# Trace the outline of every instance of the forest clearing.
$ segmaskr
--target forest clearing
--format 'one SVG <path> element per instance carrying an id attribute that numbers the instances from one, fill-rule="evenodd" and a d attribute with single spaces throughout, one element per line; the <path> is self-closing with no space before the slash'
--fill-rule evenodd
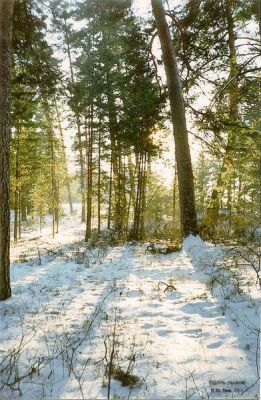
<path id="1" fill-rule="evenodd" d="M 55 399 L 149 399 L 240 399 L 255 400 L 260 397 L 261 202 L 260 67 L 260 2 L 255 0 L 0 0 L 0 399 Z"/>
<path id="2" fill-rule="evenodd" d="M 206 244 L 198 237 L 188 237 L 183 244 L 183 250 L 169 254 L 151 254 L 147 250 L 148 243 L 131 243 L 109 247 L 106 240 L 89 249 L 84 242 L 74 240 L 83 236 L 85 224 L 79 225 L 76 219 L 67 216 L 62 223 L 62 233 L 53 241 L 50 230 L 39 237 L 39 232 L 29 229 L 24 238 L 14 249 L 12 274 L 13 296 L 8 302 L 0 303 L 1 323 L 1 341 L 9 355 L 1 360 L 1 381 L 3 398 L 13 398 L 14 392 L 20 398 L 87 399 L 108 398 L 108 380 L 111 379 L 110 398 L 166 399 L 179 398 L 196 398 L 237 397 L 243 392 L 241 398 L 255 398 L 258 392 L 259 361 L 258 356 L 259 292 L 255 284 L 255 274 L 248 268 L 227 272 L 236 276 L 220 279 L 220 266 L 230 263 L 229 255 L 222 247 Z M 211 386 L 210 381 L 222 381 L 226 383 Z M 114 370 L 107 374 L 111 360 Z M 228 381 L 245 383 L 228 385 Z M 210 389 L 221 389 L 221 394 Z"/>

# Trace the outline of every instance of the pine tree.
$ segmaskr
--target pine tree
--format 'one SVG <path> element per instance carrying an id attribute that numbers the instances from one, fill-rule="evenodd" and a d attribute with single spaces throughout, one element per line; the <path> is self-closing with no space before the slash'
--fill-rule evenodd
<path id="1" fill-rule="evenodd" d="M 150 136 L 156 123 L 160 123 L 161 117 L 160 113 L 163 100 L 160 96 L 160 91 L 155 82 L 155 72 L 150 66 L 150 56 L 145 38 L 137 22 L 130 9 L 130 1 L 122 2 L 114 1 L 107 4 L 100 1 L 94 1 L 83 6 L 79 13 L 79 17 L 87 19 L 87 29 L 83 28 L 77 36 L 77 44 L 81 51 L 76 63 L 78 70 L 77 77 L 78 81 L 74 88 L 74 97 L 71 101 L 79 107 L 82 124 L 85 128 L 86 135 L 82 143 L 86 155 L 87 203 L 86 241 L 91 236 L 91 222 L 94 202 L 93 198 L 95 187 L 96 166 L 101 165 L 99 153 L 101 144 L 104 148 L 103 155 L 109 165 L 109 176 L 103 180 L 108 183 L 108 228 L 113 228 L 119 236 L 126 235 L 129 229 L 129 219 L 134 219 L 134 229 L 132 234 L 139 239 L 143 234 L 146 191 L 146 173 L 148 154 L 154 154 L 154 148 Z M 102 196 L 100 182 L 98 178 L 99 209 L 101 209 L 100 200 L 107 195 Z M 129 176 L 129 164 L 134 163 L 135 176 Z M 131 199 L 133 192 L 128 190 L 131 184 L 134 191 L 135 200 Z M 100 170 L 98 177 L 102 176 Z"/>
<path id="2" fill-rule="evenodd" d="M 32 8 L 31 0 L 20 0 L 15 3 L 14 16 L 13 55 L 12 106 L 11 164 L 11 204 L 14 208 L 14 236 L 15 242 L 21 235 L 21 223 L 28 213 L 39 213 L 40 223 L 43 223 L 43 213 L 52 208 L 53 220 L 53 233 L 58 230 L 59 210 L 59 186 L 63 185 L 67 178 L 63 173 L 60 165 L 64 160 L 62 143 L 57 136 L 54 126 L 54 122 L 51 116 L 54 112 L 57 87 L 60 78 L 57 63 L 53 56 L 52 50 L 45 39 L 44 33 L 46 29 L 45 18 L 39 10 Z M 43 176 L 51 187 L 44 186 L 46 190 L 45 194 L 41 193 L 44 189 L 37 186 L 43 183 Z M 47 202 L 43 206 L 43 199 Z M 39 200 L 39 206 L 35 203 Z M 43 194 L 40 199 L 39 193 Z"/>
<path id="3" fill-rule="evenodd" d="M 161 0 L 152 0 L 151 2 L 160 40 L 167 80 L 172 122 L 173 126 L 175 145 L 175 157 L 177 165 L 177 169 L 179 190 L 180 207 L 181 229 L 182 236 L 186 237 L 190 234 L 197 235 L 197 220 L 195 206 L 194 184 L 189 145 L 188 142 L 188 134 L 186 124 L 184 101 L 174 48 L 172 44 L 163 6 Z"/>
<path id="4" fill-rule="evenodd" d="M 242 109 L 244 102 L 242 89 L 247 83 L 252 81 L 257 67 L 256 62 L 258 55 L 255 36 L 255 26 L 253 22 L 255 12 L 252 1 L 236 1 L 231 0 L 207 1 L 190 0 L 175 13 L 169 10 L 168 14 L 172 19 L 172 29 L 177 47 L 177 53 L 181 68 L 181 74 L 185 91 L 185 99 L 187 106 L 191 110 L 194 121 L 193 133 L 205 143 L 209 152 L 215 157 L 214 163 L 219 163 L 220 167 L 212 177 L 215 181 L 212 187 L 212 191 L 208 191 L 207 211 L 204 215 L 204 224 L 210 228 L 213 234 L 218 225 L 220 213 L 226 208 L 226 212 L 233 216 L 233 199 L 240 173 L 236 166 L 235 162 L 241 151 L 242 140 L 246 133 L 246 125 L 243 119 Z M 204 97 L 205 106 L 200 106 L 198 100 Z M 208 96 L 204 92 L 207 87 Z M 247 31 L 250 23 L 251 30 Z M 255 101 L 250 101 L 254 105 Z"/>

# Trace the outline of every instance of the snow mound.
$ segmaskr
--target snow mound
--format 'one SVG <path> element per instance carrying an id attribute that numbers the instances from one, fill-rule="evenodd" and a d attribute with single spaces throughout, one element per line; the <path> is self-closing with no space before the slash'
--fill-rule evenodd
<path id="1" fill-rule="evenodd" d="M 205 250 L 206 248 L 206 244 L 199 235 L 195 236 L 191 234 L 183 240 L 182 249 L 187 255 L 194 255 L 195 253 L 199 253 Z"/>

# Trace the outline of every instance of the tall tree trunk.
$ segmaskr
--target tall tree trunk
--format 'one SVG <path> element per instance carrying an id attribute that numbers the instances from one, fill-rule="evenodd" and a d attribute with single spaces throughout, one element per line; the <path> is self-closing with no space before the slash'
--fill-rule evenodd
<path id="1" fill-rule="evenodd" d="M 175 156 L 177 164 L 177 169 L 179 193 L 180 205 L 181 231 L 183 238 L 191 234 L 197 235 L 197 221 L 195 205 L 194 183 L 191 160 L 186 123 L 183 94 L 177 64 L 175 52 L 172 43 L 167 23 L 163 6 L 161 0 L 151 0 L 152 8 L 156 23 L 161 45 L 163 58 L 167 81 L 174 135 L 175 145 Z"/>
<path id="2" fill-rule="evenodd" d="M 174 170 L 173 186 L 173 190 L 172 207 L 172 222 L 173 232 L 176 225 L 176 195 L 177 177 L 177 170 L 176 165 L 175 163 Z"/>
<path id="3" fill-rule="evenodd" d="M 51 164 L 51 184 L 52 202 L 51 206 L 52 218 L 52 234 L 53 238 L 58 231 L 59 215 L 59 195 L 58 184 L 56 176 L 55 159 L 55 135 L 53 127 L 53 124 L 49 107 L 48 99 L 43 87 L 42 92 L 43 105 L 45 116 L 48 136 L 50 148 Z"/>
<path id="4" fill-rule="evenodd" d="M 127 158 L 125 154 L 123 157 L 122 170 L 122 216 L 122 225 L 123 229 L 126 234 L 128 233 L 129 222 L 128 217 L 128 212 L 127 193 L 127 177 L 126 175 L 127 171 L 127 167 L 126 162 Z"/>
<path id="5" fill-rule="evenodd" d="M 14 241 L 16 244 L 18 237 L 18 220 L 19 200 L 19 152 L 20 148 L 19 150 L 20 145 L 19 140 L 19 130 L 20 128 L 18 126 L 17 131 L 16 145 L 15 158 L 15 181 L 14 200 Z"/>
<path id="6" fill-rule="evenodd" d="M 141 213 L 142 190 L 142 180 L 143 162 L 143 158 L 142 154 L 139 154 L 136 161 L 137 167 L 137 176 L 136 195 L 134 212 L 133 233 L 133 237 L 136 241 L 141 239 L 140 234 Z"/>
<path id="7" fill-rule="evenodd" d="M 117 164 L 118 168 L 117 179 L 115 183 L 114 181 L 115 187 L 115 197 L 116 202 L 115 207 L 115 226 L 116 230 L 118 233 L 119 237 L 121 237 L 123 232 L 124 218 L 124 208 L 125 188 L 123 164 L 122 147 L 118 140 L 117 139 L 116 150 Z"/>
<path id="8" fill-rule="evenodd" d="M 129 153 L 128 158 L 128 163 L 129 181 L 130 182 L 129 197 L 127 211 L 127 221 L 131 220 L 130 219 L 130 214 L 131 206 L 135 207 L 135 178 L 137 165 L 135 165 L 135 170 L 134 170 L 132 162 L 131 156 Z"/>
<path id="9" fill-rule="evenodd" d="M 88 195 L 88 204 L 87 202 L 88 208 L 87 212 L 88 218 L 88 227 L 89 237 L 91 236 L 92 228 L 92 203 L 93 189 L 93 142 L 94 138 L 93 127 L 94 112 L 93 101 L 91 102 L 90 111 L 90 126 L 89 147 L 89 163 L 88 161 L 89 167 L 89 171 L 88 178 L 89 176 L 88 182 L 89 186 Z"/>
<path id="10" fill-rule="evenodd" d="M 77 136 L 79 147 L 80 174 L 80 181 L 81 201 L 82 205 L 81 210 L 81 221 L 84 222 L 86 221 L 85 194 L 85 190 L 84 167 L 84 161 L 82 145 L 82 138 L 81 125 L 80 116 L 78 111 L 75 111 L 76 122 L 77 128 Z M 70 31 L 65 18 L 64 20 L 64 24 L 65 28 L 64 32 L 66 45 L 67 49 L 67 54 L 69 63 L 71 84 L 75 84 L 75 80 L 72 61 L 71 53 L 70 36 Z"/>
<path id="11" fill-rule="evenodd" d="M 121 232 L 121 210 L 120 187 L 120 159 L 121 157 L 120 146 L 117 139 L 118 133 L 118 128 L 116 112 L 115 105 L 115 101 L 112 93 L 109 92 L 108 95 L 109 120 L 109 124 L 111 147 L 111 163 L 113 174 L 113 178 L 112 182 L 114 191 L 114 200 L 115 204 L 114 213 L 114 229 L 119 235 Z M 111 199 L 111 207 L 112 205 L 112 197 Z"/>
<path id="12" fill-rule="evenodd" d="M 55 187 L 54 185 L 55 193 L 55 216 L 56 228 L 56 232 L 58 235 L 59 229 L 59 182 L 56 177 L 56 172 L 54 168 L 54 170 L 55 176 L 54 174 L 55 182 Z"/>
<path id="13" fill-rule="evenodd" d="M 147 154 L 145 153 L 143 157 L 144 161 L 143 161 L 142 180 L 141 200 L 141 207 L 140 205 L 141 210 L 140 215 L 141 213 L 140 222 L 140 238 L 143 239 L 144 239 L 145 235 L 145 217 L 146 203 L 147 189 L 146 191 L 147 181 Z"/>
<path id="14" fill-rule="evenodd" d="M 107 225 L 107 229 L 110 230 L 111 228 L 111 222 L 112 204 L 112 193 L 113 175 L 113 164 L 112 157 L 113 159 L 112 151 L 111 149 L 110 169 L 109 182 L 109 191 L 108 212 Z"/>
<path id="15" fill-rule="evenodd" d="M 19 186 L 18 195 L 18 236 L 20 240 L 21 238 L 21 189 Z"/>
<path id="16" fill-rule="evenodd" d="M 5 300 L 11 296 L 10 275 L 10 208 L 9 204 L 10 186 L 10 172 L 9 168 L 10 150 L 10 126 L 9 117 L 10 69 L 10 55 L 12 31 L 12 20 L 14 4 L 14 0 L 1 0 L 0 5 L 0 300 Z"/>
<path id="17" fill-rule="evenodd" d="M 261 139 L 259 136 L 259 155 L 260 153 L 257 169 L 257 171 L 259 175 L 258 189 L 259 197 L 258 195 L 259 207 L 259 221 L 261 221 L 261 194 L 260 196 L 261 190 Z M 245 200 L 244 202 L 244 207 L 245 205 Z"/>
<path id="18" fill-rule="evenodd" d="M 27 187 L 23 186 L 21 188 L 21 219 L 23 222 L 27 221 L 27 203 L 26 188 Z"/>
<path id="19" fill-rule="evenodd" d="M 15 187 L 14 200 L 14 225 L 13 230 L 14 228 L 13 234 L 13 238 L 15 243 L 17 242 L 18 236 L 18 191 Z"/>
<path id="20" fill-rule="evenodd" d="M 97 214 L 98 220 L 98 234 L 100 234 L 101 230 L 101 135 L 100 128 L 99 126 L 98 143 L 98 180 L 97 184 L 98 184 L 97 192 L 97 196 L 98 210 L 97 209 L 98 216 Z"/>
<path id="21" fill-rule="evenodd" d="M 229 63 L 229 67 L 230 69 L 228 79 L 231 83 L 229 87 L 229 118 L 233 126 L 228 129 L 227 138 L 227 143 L 224 156 L 215 187 L 212 193 L 209 207 L 208 207 L 205 219 L 205 223 L 214 231 L 217 224 L 218 223 L 219 211 L 221 207 L 222 196 L 226 187 L 226 177 L 229 183 L 229 180 L 231 175 L 232 167 L 233 150 L 236 132 L 236 128 L 233 125 L 236 123 L 238 115 L 238 83 L 236 77 L 238 73 L 236 45 L 236 37 L 234 29 L 234 22 L 232 12 L 232 2 L 235 0 L 226 0 L 227 33 L 228 33 Z"/>
<path id="22" fill-rule="evenodd" d="M 50 140 L 51 138 L 51 185 L 52 203 L 52 233 L 53 239 L 55 236 L 55 214 L 56 216 L 55 209 L 55 180 L 54 161 L 54 152 L 53 143 L 53 139 L 51 136 Z"/>
<path id="23" fill-rule="evenodd" d="M 84 160 L 82 144 L 82 135 L 81 131 L 80 118 L 78 114 L 76 115 L 77 125 L 77 137 L 79 146 L 79 150 L 80 170 L 80 181 L 81 201 L 81 221 L 84 222 L 86 221 L 86 216 L 85 197 L 85 192 L 84 173 Z"/>
<path id="24" fill-rule="evenodd" d="M 57 103 L 55 100 L 55 105 L 57 117 L 58 127 L 60 135 L 62 151 L 62 155 L 64 166 L 64 171 L 66 178 L 66 187 L 68 195 L 68 201 L 70 209 L 70 213 L 72 216 L 73 212 L 73 207 L 72 200 L 71 189 L 69 179 L 68 166 L 66 153 L 65 148 L 64 138 L 62 124 L 61 119 L 61 115 L 58 108 Z"/>
<path id="25" fill-rule="evenodd" d="M 91 103 L 90 108 L 89 118 L 88 131 L 88 136 L 87 133 L 87 125 L 86 128 L 86 148 L 87 156 L 86 154 L 87 162 L 87 204 L 86 225 L 86 229 L 85 238 L 86 242 L 91 236 L 92 228 L 92 193 L 93 187 L 92 189 L 93 181 L 93 103 Z"/>

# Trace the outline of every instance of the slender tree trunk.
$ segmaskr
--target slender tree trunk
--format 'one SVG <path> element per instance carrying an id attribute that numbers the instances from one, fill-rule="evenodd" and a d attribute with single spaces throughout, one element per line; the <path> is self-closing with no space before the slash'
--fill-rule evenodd
<path id="1" fill-rule="evenodd" d="M 93 187 L 92 189 L 93 183 L 93 103 L 91 103 L 90 108 L 89 122 L 88 131 L 88 138 L 87 135 L 87 128 L 86 131 L 86 139 L 87 161 L 87 206 L 86 227 L 86 231 L 85 238 L 86 242 L 91 236 L 92 228 L 92 193 Z"/>
<path id="2" fill-rule="evenodd" d="M 86 241 L 91 237 L 92 223 L 92 125 L 91 110 L 89 114 L 89 120 L 87 124 L 87 117 L 85 117 L 85 138 L 86 144 L 85 148 L 86 152 L 86 161 L 87 165 L 86 178 L 86 220 L 85 239 Z"/>
<path id="3" fill-rule="evenodd" d="M 55 159 L 55 137 L 52 120 L 49 107 L 48 100 L 43 88 L 42 89 L 43 105 L 45 116 L 47 126 L 47 130 L 50 148 L 51 168 L 51 186 L 52 202 L 51 206 L 52 218 L 52 231 L 53 239 L 55 236 L 55 232 L 58 233 L 59 213 L 59 199 L 58 184 L 56 176 Z"/>
<path id="4" fill-rule="evenodd" d="M 0 5 L 0 300 L 5 300 L 11 296 L 10 275 L 10 208 L 9 204 L 10 186 L 10 172 L 9 168 L 10 150 L 10 132 L 9 111 L 10 107 L 9 102 L 10 86 L 10 59 L 12 28 L 12 18 L 13 14 L 14 0 L 1 0 Z"/>
<path id="5" fill-rule="evenodd" d="M 55 105 L 57 117 L 58 127 L 60 135 L 62 151 L 62 155 L 64 166 L 64 171 L 66 178 L 66 187 L 68 195 L 68 201 L 70 209 L 70 213 L 72 216 L 73 212 L 73 205 L 72 200 L 71 189 L 69 179 L 68 166 L 66 153 L 65 148 L 63 130 L 61 120 L 61 116 L 59 111 L 58 108 L 57 103 L 55 100 Z"/>
<path id="6" fill-rule="evenodd" d="M 173 230 L 174 230 L 176 222 L 176 200 L 177 176 L 177 170 L 176 165 L 175 163 L 174 171 L 173 188 L 173 193 L 172 210 L 172 222 Z"/>
<path id="7" fill-rule="evenodd" d="M 55 209 L 55 214 L 56 230 L 56 234 L 58 234 L 59 230 L 59 191 L 60 193 L 59 182 L 57 180 L 56 175 L 55 177 Z"/>
<path id="8" fill-rule="evenodd" d="M 13 234 L 14 236 L 14 241 L 16 244 L 18 237 L 18 191 L 19 190 L 15 189 L 14 200 L 14 230 Z"/>
<path id="9" fill-rule="evenodd" d="M 82 146 L 82 137 L 80 117 L 78 111 L 75 111 L 76 122 L 77 128 L 77 136 L 79 147 L 80 174 L 80 180 L 81 202 L 81 221 L 84 222 L 86 221 L 85 194 L 84 163 L 83 151 Z M 71 83 L 74 84 L 75 82 L 73 67 L 71 53 L 70 36 L 70 32 L 67 23 L 66 19 L 64 19 L 65 29 L 64 33 L 67 50 L 67 54 L 69 63 Z"/>
<path id="10" fill-rule="evenodd" d="M 161 0 L 151 0 L 154 15 L 157 27 L 161 45 L 164 64 L 166 73 L 172 120 L 174 132 L 175 148 L 175 157 L 177 164 L 177 170 L 179 191 L 180 207 L 181 229 L 182 236 L 186 237 L 190 234 L 197 235 L 197 222 L 195 204 L 194 183 L 191 160 L 186 123 L 184 102 L 181 84 L 177 64 L 175 52 L 172 43 L 167 23 L 163 6 Z"/>
<path id="11" fill-rule="evenodd" d="M 138 240 L 142 237 L 140 237 L 141 215 L 141 211 L 142 193 L 142 184 L 143 172 L 142 174 L 143 168 L 143 158 L 142 154 L 139 154 L 139 156 L 137 159 L 137 179 L 136 194 L 135 207 L 134 212 L 134 216 L 133 233 L 134 239 Z"/>
<path id="12" fill-rule="evenodd" d="M 20 148 L 19 139 L 19 130 L 20 128 L 18 126 L 17 131 L 16 145 L 15 160 L 15 181 L 14 200 L 14 241 L 16 244 L 18 237 L 18 220 L 19 200 L 19 146 Z"/>
<path id="13" fill-rule="evenodd" d="M 85 192 L 84 173 L 84 160 L 82 144 L 82 135 L 81 131 L 80 118 L 78 114 L 76 115 L 77 123 L 77 135 L 79 147 L 79 151 L 80 169 L 80 181 L 81 201 L 81 206 L 82 204 L 81 211 L 81 221 L 84 222 L 86 221 L 86 216 L 85 197 Z"/>
<path id="14" fill-rule="evenodd" d="M 18 195 L 18 236 L 20 240 L 21 238 L 21 190 L 19 186 Z"/>
<path id="15" fill-rule="evenodd" d="M 122 213 L 122 221 L 123 229 L 126 234 L 128 233 L 128 228 L 129 224 L 128 217 L 128 212 L 127 193 L 127 178 L 126 174 L 127 168 L 126 161 L 126 157 L 124 154 L 123 158 L 123 162 L 122 169 L 123 167 L 122 174 L 122 186 L 123 190 Z"/>
<path id="16" fill-rule="evenodd" d="M 112 204 L 112 194 L 113 176 L 113 172 L 112 149 L 111 151 L 110 169 L 109 182 L 109 200 L 108 211 L 107 228 L 109 231 L 111 228 L 111 222 Z"/>
<path id="17" fill-rule="evenodd" d="M 133 204 L 133 209 L 135 206 L 135 181 L 136 167 L 135 165 L 135 170 L 133 170 L 132 160 L 130 155 L 128 155 L 128 167 L 130 186 L 130 190 L 128 203 L 127 214 L 127 219 L 129 222 L 130 218 L 130 213 L 131 207 Z"/>
<path id="18" fill-rule="evenodd" d="M 123 164 L 122 155 L 121 144 L 117 140 L 116 150 L 117 164 L 118 168 L 117 173 L 117 179 L 115 183 L 116 204 L 115 211 L 115 227 L 118 234 L 120 238 L 122 235 L 123 230 L 124 212 L 124 204 L 125 188 L 123 176 Z"/>
<path id="19" fill-rule="evenodd" d="M 92 101 L 90 109 L 90 126 L 89 147 L 89 181 L 88 202 L 88 221 L 89 219 L 88 227 L 88 231 L 90 236 L 91 236 L 92 228 L 92 207 L 93 203 L 92 199 L 93 193 L 93 143 L 94 137 L 93 126 L 94 112 L 93 101 Z"/>
<path id="20" fill-rule="evenodd" d="M 117 120 L 115 106 L 113 95 L 110 92 L 108 97 L 109 115 L 109 124 L 111 147 L 111 163 L 112 167 L 113 175 L 112 185 L 114 190 L 114 200 L 115 204 L 114 217 L 114 228 L 116 232 L 120 234 L 121 232 L 120 219 L 121 221 L 121 213 L 120 190 L 120 164 L 119 166 L 121 156 L 120 151 L 119 144 L 117 140 L 117 131 L 118 129 L 117 124 Z M 111 199 L 111 207 L 112 205 L 112 197 Z"/>
<path id="21" fill-rule="evenodd" d="M 97 209 L 98 217 L 98 234 L 100 234 L 101 230 L 101 133 L 99 128 L 98 141 L 98 183 L 97 181 L 98 187 L 97 193 L 98 211 Z"/>
<path id="22" fill-rule="evenodd" d="M 260 153 L 258 165 L 257 168 L 259 169 L 257 170 L 259 175 L 258 194 L 259 210 L 259 221 L 261 221 L 261 139 L 259 136 L 259 155 Z M 244 201 L 244 207 L 245 205 L 245 199 Z"/>
<path id="23" fill-rule="evenodd" d="M 88 122 L 88 117 L 89 116 L 85 115 L 84 120 L 84 135 L 83 148 L 85 149 L 86 169 L 85 182 L 84 186 L 86 189 L 85 193 L 86 211 L 86 224 L 85 229 L 87 232 L 87 225 L 88 215 L 87 217 L 88 211 L 87 212 L 88 207 L 87 202 L 88 192 L 89 168 L 89 136 L 90 134 Z M 85 235 L 86 237 L 86 233 L 85 231 Z"/>
<path id="24" fill-rule="evenodd" d="M 54 157 L 53 144 L 53 140 L 51 143 L 51 184 L 52 202 L 52 233 L 53 239 L 55 236 L 55 191 L 54 187 L 55 185 L 54 166 Z M 51 139 L 52 141 L 52 138 Z"/>
<path id="25" fill-rule="evenodd" d="M 25 193 L 25 186 L 22 186 L 21 189 L 21 219 L 23 222 L 27 221 L 27 201 Z"/>
<path id="26" fill-rule="evenodd" d="M 66 184 L 66 188 L 68 195 L 68 201 L 70 208 L 70 214 L 72 215 L 74 210 L 73 209 L 73 204 L 72 200 L 71 187 L 69 182 L 67 180 Z"/>
<path id="27" fill-rule="evenodd" d="M 147 189 L 146 191 L 147 179 L 147 154 L 145 153 L 143 157 L 144 159 L 143 163 L 142 178 L 141 200 L 141 208 L 140 229 L 140 239 L 144 239 L 145 235 L 145 220 L 146 200 L 146 195 Z"/>
<path id="28" fill-rule="evenodd" d="M 26 204 L 27 208 L 26 206 L 27 210 L 26 211 L 27 213 L 27 215 L 31 215 L 32 207 L 32 206 L 31 202 L 28 198 Z"/>

